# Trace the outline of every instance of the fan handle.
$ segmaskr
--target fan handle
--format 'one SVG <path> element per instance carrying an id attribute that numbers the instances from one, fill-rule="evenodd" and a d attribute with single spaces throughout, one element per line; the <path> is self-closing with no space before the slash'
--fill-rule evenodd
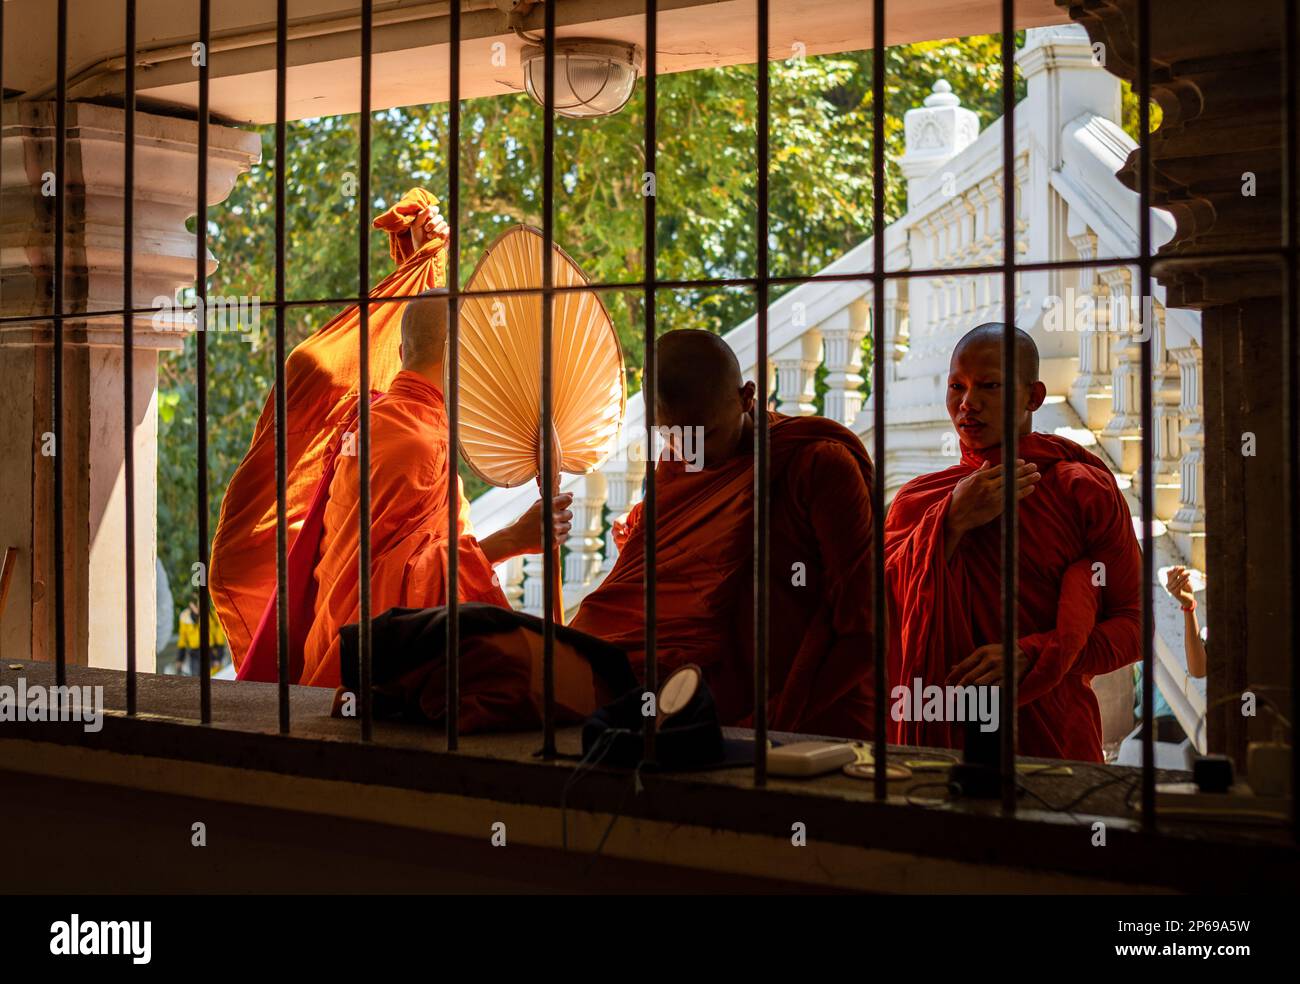
<path id="1" fill-rule="evenodd" d="M 542 503 L 543 522 L 553 523 L 553 498 L 559 493 L 560 475 L 560 449 L 557 431 L 552 422 L 551 433 L 552 461 L 554 472 L 554 487 L 549 496 L 543 487 L 543 456 L 540 441 L 537 462 L 537 482 Z M 554 585 L 553 600 L 553 619 L 556 625 L 565 625 L 561 557 L 561 546 L 557 541 L 547 562 L 550 568 L 551 580 Z"/>

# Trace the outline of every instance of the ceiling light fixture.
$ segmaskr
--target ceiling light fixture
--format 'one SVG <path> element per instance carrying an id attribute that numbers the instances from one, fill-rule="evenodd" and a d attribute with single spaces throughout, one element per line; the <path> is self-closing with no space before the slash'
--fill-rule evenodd
<path id="1" fill-rule="evenodd" d="M 612 115 L 622 110 L 632 95 L 641 65 L 641 50 L 635 45 L 614 41 L 574 38 L 561 38 L 555 40 L 554 69 L 554 110 L 559 115 L 572 118 L 591 118 Z M 538 104 L 545 104 L 545 51 L 543 45 L 531 43 L 521 50 L 521 65 L 524 71 L 525 88 Z"/>

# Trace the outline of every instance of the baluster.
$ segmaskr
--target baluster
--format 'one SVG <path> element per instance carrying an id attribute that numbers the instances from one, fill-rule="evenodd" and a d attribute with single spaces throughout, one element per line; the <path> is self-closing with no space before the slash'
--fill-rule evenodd
<path id="1" fill-rule="evenodd" d="M 1165 320 L 1165 306 L 1151 302 L 1153 325 L 1153 391 L 1155 402 L 1153 409 L 1153 462 L 1155 496 L 1154 513 L 1158 519 L 1166 521 L 1172 518 L 1178 508 L 1181 486 L 1180 464 L 1181 460 L 1181 391 L 1178 366 L 1166 347 Z"/>
<path id="2" fill-rule="evenodd" d="M 645 472 L 644 455 L 624 455 L 607 463 L 602 470 L 605 477 L 610 520 L 623 517 L 641 497 L 642 484 Z M 601 577 L 612 569 L 618 554 L 611 524 L 605 533 L 605 545 L 601 570 Z"/>
<path id="3" fill-rule="evenodd" d="M 815 412 L 815 374 L 822 360 L 821 354 L 822 342 L 821 334 L 815 329 L 808 329 L 793 343 L 776 352 L 773 360 L 776 370 L 777 380 L 778 412 L 789 415 L 809 415 Z"/>
<path id="4" fill-rule="evenodd" d="M 496 574 L 511 608 L 519 610 L 522 606 L 525 592 L 524 587 L 524 557 L 515 557 L 508 560 L 496 568 Z"/>
<path id="5" fill-rule="evenodd" d="M 603 516 L 607 493 L 607 479 L 601 472 L 594 472 L 581 478 L 574 489 L 572 529 L 566 547 L 564 566 L 564 596 L 567 607 L 574 607 L 596 583 L 602 566 L 603 530 Z"/>
<path id="6" fill-rule="evenodd" d="M 1110 336 L 1105 329 L 1108 323 L 1105 301 L 1107 294 L 1093 266 L 1079 269 L 1077 293 L 1072 297 L 1068 293 L 1063 301 L 1083 302 L 1086 306 L 1082 312 L 1072 302 L 1063 313 L 1065 324 L 1079 330 L 1079 371 L 1071 389 L 1070 403 L 1089 429 L 1100 430 L 1109 418 L 1113 402 L 1112 379 L 1110 363 Z M 1081 259 L 1090 260 L 1097 256 L 1097 236 L 1085 227 L 1081 231 L 1070 235 L 1070 240 Z"/>
<path id="7" fill-rule="evenodd" d="M 544 567 L 542 554 L 529 554 L 524 557 L 522 564 L 523 583 L 522 610 L 530 614 L 541 616 L 543 611 L 543 573 Z"/>
<path id="8" fill-rule="evenodd" d="M 865 297 L 846 306 L 820 326 L 825 351 L 826 379 L 827 391 L 824 398 L 824 416 L 847 426 L 852 426 L 862 406 L 862 342 L 868 330 L 870 311 L 870 290 Z M 887 326 L 884 343 L 888 352 L 894 336 Z"/>
<path id="9" fill-rule="evenodd" d="M 1184 452 L 1180 459 L 1180 500 L 1178 509 L 1168 526 L 1180 551 L 1192 567 L 1205 570 L 1205 529 L 1203 386 L 1202 347 L 1194 345 L 1170 350 L 1177 363 L 1180 381 L 1180 410 L 1183 426 L 1179 434 Z"/>
<path id="10" fill-rule="evenodd" d="M 1138 335 L 1131 330 L 1136 319 L 1132 317 L 1129 286 L 1131 278 L 1128 268 L 1109 268 L 1099 274 L 1109 291 L 1108 323 L 1106 330 L 1111 333 L 1113 355 L 1111 415 L 1100 435 L 1102 444 L 1119 472 L 1131 477 L 1139 466 L 1141 454 L 1140 442 L 1141 438 L 1139 397 L 1141 348 Z"/>

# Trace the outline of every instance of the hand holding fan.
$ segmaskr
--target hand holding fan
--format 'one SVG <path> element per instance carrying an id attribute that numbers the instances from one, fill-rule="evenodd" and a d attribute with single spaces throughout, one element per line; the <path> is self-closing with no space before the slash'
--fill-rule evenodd
<path id="1" fill-rule="evenodd" d="M 473 472 L 493 486 L 512 487 L 536 480 L 542 494 L 544 515 L 549 522 L 551 499 L 557 490 L 541 490 L 541 435 L 542 295 L 470 293 L 542 288 L 544 238 L 536 229 L 521 224 L 506 231 L 487 250 L 468 281 L 460 304 L 459 401 L 461 453 Z M 626 408 L 626 383 L 622 353 L 610 316 L 595 291 L 566 291 L 554 294 L 552 325 L 552 440 L 555 473 L 587 474 L 599 467 L 613 451 Z M 559 246 L 553 246 L 552 273 L 555 287 L 583 286 L 590 282 L 575 263 Z M 557 622 L 563 622 L 558 544 L 552 557 Z"/>

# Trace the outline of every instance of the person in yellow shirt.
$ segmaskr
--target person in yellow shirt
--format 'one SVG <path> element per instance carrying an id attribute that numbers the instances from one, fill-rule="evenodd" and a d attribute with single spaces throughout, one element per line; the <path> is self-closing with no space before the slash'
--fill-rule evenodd
<path id="1" fill-rule="evenodd" d="M 180 614 L 178 626 L 176 674 L 196 676 L 199 670 L 201 640 L 199 629 L 199 607 L 197 597 Z M 209 611 L 209 647 L 211 655 L 211 671 L 216 674 L 229 659 L 227 638 L 215 612 Z"/>

